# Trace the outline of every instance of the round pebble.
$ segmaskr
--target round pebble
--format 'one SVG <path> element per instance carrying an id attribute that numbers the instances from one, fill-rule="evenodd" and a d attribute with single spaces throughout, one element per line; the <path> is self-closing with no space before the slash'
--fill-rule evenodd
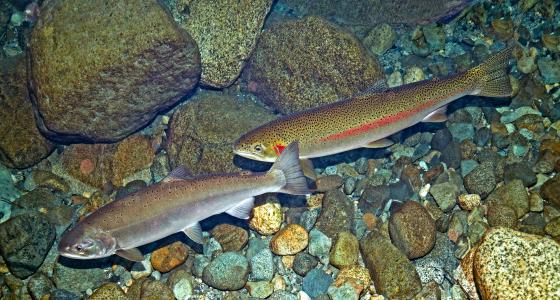
<path id="1" fill-rule="evenodd" d="M 334 266 L 340 269 L 340 268 L 349 267 L 357 263 L 359 252 L 359 247 L 358 240 L 352 233 L 348 232 L 340 232 L 337 237 L 335 242 L 331 249 L 330 256 L 330 263 Z"/>
<path id="2" fill-rule="evenodd" d="M 244 287 L 244 286 L 247 281 L 249 270 L 249 263 L 245 257 L 235 252 L 226 252 L 219 255 L 207 265 L 203 272 L 202 278 L 204 282 L 210 286 L 220 290 L 238 290 Z"/>
<path id="3" fill-rule="evenodd" d="M 152 252 L 150 260 L 153 268 L 158 271 L 162 273 L 168 272 L 180 265 L 184 263 L 188 257 L 189 251 L 188 247 L 180 241 L 177 241 L 173 243 L 160 248 Z"/>
<path id="4" fill-rule="evenodd" d="M 288 224 L 288 225 L 275 234 L 271 240 L 270 245 L 272 252 L 278 255 L 292 255 L 296 254 L 306 248 L 308 244 L 308 234 L 306 230 L 301 225 L 297 224 Z"/>
<path id="5" fill-rule="evenodd" d="M 425 207 L 419 203 L 414 201 L 408 201 L 399 208 L 399 210 L 392 214 L 389 220 L 389 231 L 393 244 L 398 248 L 410 259 L 421 257 L 427 254 L 435 246 L 436 229 L 435 222 Z"/>
<path id="6" fill-rule="evenodd" d="M 462 209 L 470 211 L 477 207 L 481 204 L 481 199 L 480 195 L 474 194 L 463 194 L 459 195 L 458 200 L 459 205 Z"/>
<path id="7" fill-rule="evenodd" d="M 271 235 L 277 232 L 280 228 L 283 220 L 283 216 L 280 204 L 276 202 L 267 202 L 265 203 L 254 207 L 252 213 L 252 217 L 249 223 L 249 226 L 260 234 L 263 235 Z"/>

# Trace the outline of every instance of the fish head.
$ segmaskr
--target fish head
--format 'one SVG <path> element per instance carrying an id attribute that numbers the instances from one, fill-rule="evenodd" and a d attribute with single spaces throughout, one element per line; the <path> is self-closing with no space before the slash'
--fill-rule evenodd
<path id="1" fill-rule="evenodd" d="M 110 256 L 116 252 L 116 241 L 109 233 L 99 230 L 78 225 L 78 226 L 69 231 L 63 235 L 59 243 L 58 248 L 60 255 L 75 259 L 92 259 Z"/>
<path id="2" fill-rule="evenodd" d="M 261 133 L 257 130 L 248 133 L 239 138 L 233 145 L 233 152 L 238 155 L 249 159 L 266 162 L 274 162 L 279 156 L 283 150 L 287 147 L 288 143 L 282 139 L 269 137 L 264 134 L 258 134 Z"/>

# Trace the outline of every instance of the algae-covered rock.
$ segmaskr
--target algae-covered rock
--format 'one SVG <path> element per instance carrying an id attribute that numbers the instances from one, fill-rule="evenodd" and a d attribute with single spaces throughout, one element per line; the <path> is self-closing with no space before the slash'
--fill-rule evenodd
<path id="1" fill-rule="evenodd" d="M 285 22 L 276 24 L 262 34 L 254 53 L 251 58 L 246 72 L 249 91 L 261 97 L 263 101 L 283 113 L 290 113 L 323 104 L 330 103 L 353 94 L 373 84 L 378 80 L 384 77 L 376 59 L 368 55 L 355 37 L 338 27 L 319 17 L 308 17 L 301 20 Z"/>
<path id="2" fill-rule="evenodd" d="M 220 93 L 208 92 L 197 96 L 176 111 L 171 120 L 169 134 L 168 153 L 172 168 L 184 164 L 194 175 L 221 172 L 228 172 L 240 170 L 233 163 L 232 144 L 240 135 L 253 128 L 274 118 L 273 114 L 264 108 L 249 100 L 238 100 Z"/>
<path id="3" fill-rule="evenodd" d="M 46 2 L 31 35 L 30 46 L 32 61 L 31 80 L 35 105 L 39 113 L 38 126 L 48 137 L 66 142 L 111 142 L 121 139 L 147 124 L 159 112 L 172 106 L 196 85 L 200 72 L 200 56 L 195 42 L 187 32 L 178 28 L 156 0 L 142 1 L 138 0 L 108 2 L 99 0 L 57 1 Z"/>
<path id="4" fill-rule="evenodd" d="M 4 259 L 11 273 L 18 278 L 25 278 L 33 274 L 42 264 L 54 241 L 56 233 L 54 227 L 48 220 L 46 216 L 36 213 L 17 215 L 0 225 L 0 253 Z"/>
<path id="5" fill-rule="evenodd" d="M 390 240 L 377 232 L 372 232 L 360 240 L 360 249 L 366 266 L 374 282 L 376 289 L 379 293 L 392 299 L 403 299 L 410 298 L 420 291 L 422 287 L 420 278 L 413 264 L 409 261 L 405 255 L 392 245 Z"/>
<path id="6" fill-rule="evenodd" d="M 48 155 L 54 148 L 54 144 L 41 135 L 36 125 L 31 102 L 28 97 L 27 78 L 27 71 L 26 61 L 24 56 L 18 56 L 12 58 L 0 60 L 0 162 L 11 168 L 25 168 L 35 164 Z"/>
<path id="7" fill-rule="evenodd" d="M 255 46 L 263 25 L 266 16 L 272 4 L 272 0 L 245 0 L 241 1 L 235 0 L 196 0 L 190 2 L 187 8 L 189 13 L 183 26 L 191 35 L 198 45 L 201 57 L 202 71 L 200 80 L 202 84 L 218 88 L 226 87 L 232 84 L 239 75 Z"/>
<path id="8" fill-rule="evenodd" d="M 74 144 L 65 149 L 61 157 L 61 166 L 66 174 L 58 174 L 61 175 L 69 175 L 74 178 L 93 187 L 102 188 L 107 182 L 111 182 L 116 186 L 124 186 L 127 182 L 127 177 L 131 176 L 140 171 L 148 169 L 152 163 L 155 156 L 155 151 L 152 147 L 152 142 L 147 136 L 135 135 L 115 144 Z"/>

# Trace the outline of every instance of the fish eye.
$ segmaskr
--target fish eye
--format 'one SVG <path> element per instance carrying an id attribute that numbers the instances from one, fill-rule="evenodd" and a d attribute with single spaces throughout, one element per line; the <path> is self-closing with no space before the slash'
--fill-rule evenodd
<path id="1" fill-rule="evenodd" d="M 254 150 L 258 152 L 261 152 L 263 150 L 263 146 L 259 144 L 258 144 L 254 146 Z"/>
<path id="2" fill-rule="evenodd" d="M 76 245 L 75 247 L 75 251 L 76 250 L 80 252 L 83 251 L 83 247 L 80 245 Z"/>

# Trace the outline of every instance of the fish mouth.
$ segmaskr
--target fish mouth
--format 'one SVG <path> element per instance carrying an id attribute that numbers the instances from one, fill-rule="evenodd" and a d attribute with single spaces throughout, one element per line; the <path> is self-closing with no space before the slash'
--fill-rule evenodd
<path id="1" fill-rule="evenodd" d="M 233 150 L 234 154 L 235 154 L 248 159 L 265 162 L 274 162 L 275 160 L 275 158 L 268 158 L 257 155 L 251 152 L 244 151 L 242 150 L 237 150 L 235 149 Z"/>

